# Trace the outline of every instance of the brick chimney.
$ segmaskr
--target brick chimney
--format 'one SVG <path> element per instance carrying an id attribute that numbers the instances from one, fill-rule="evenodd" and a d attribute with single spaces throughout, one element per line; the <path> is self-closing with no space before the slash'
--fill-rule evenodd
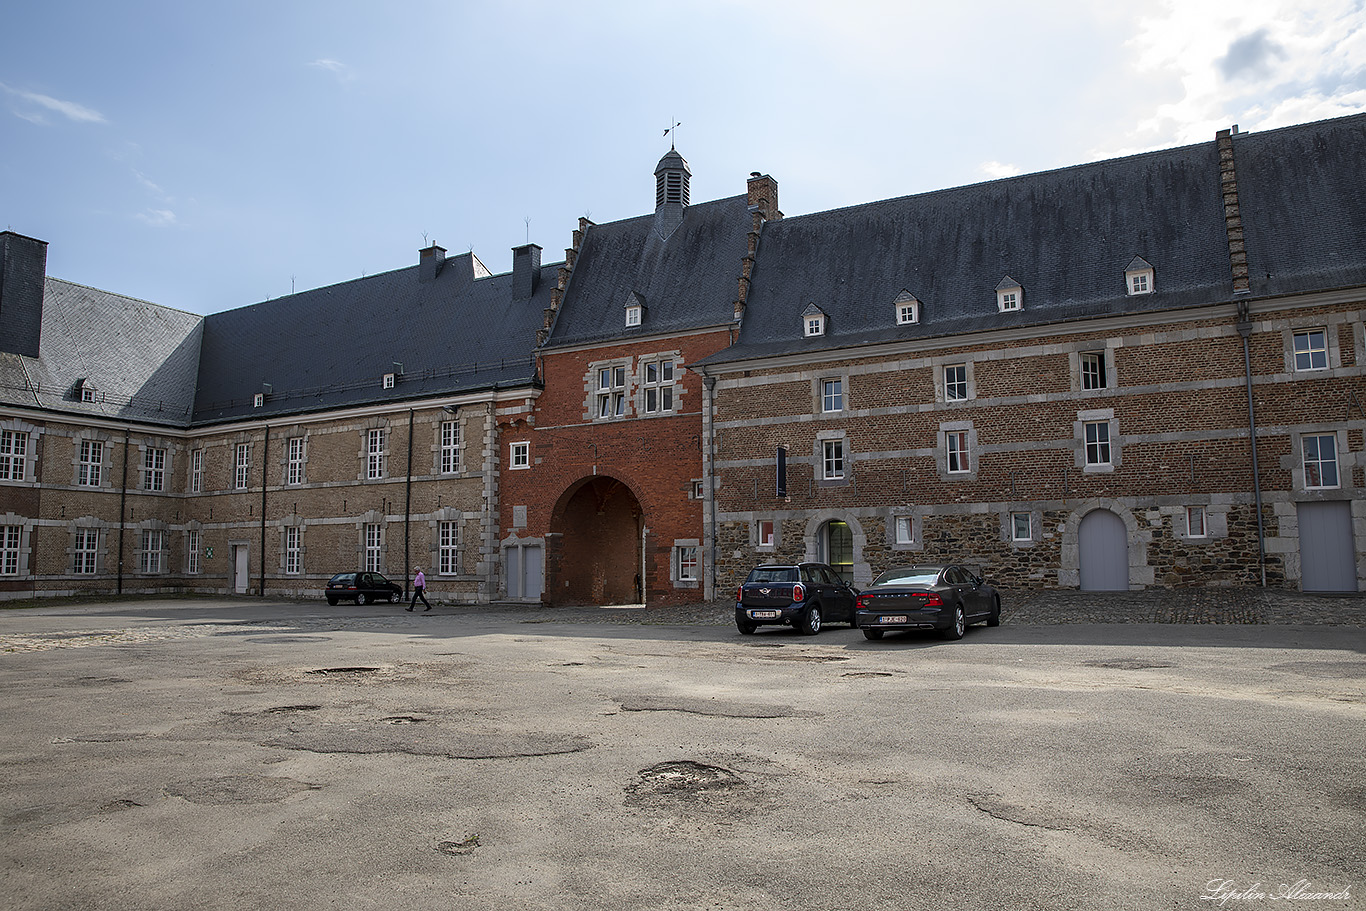
<path id="1" fill-rule="evenodd" d="M 536 244 L 528 244 L 512 248 L 513 256 L 513 297 L 517 300 L 526 300 L 531 298 L 539 282 L 542 248 Z"/>
<path id="2" fill-rule="evenodd" d="M 756 207 L 765 220 L 779 220 L 783 217 L 778 207 L 778 188 L 777 181 L 770 176 L 752 172 L 747 183 L 747 206 Z"/>
<path id="3" fill-rule="evenodd" d="M 419 251 L 419 282 L 431 282 L 436 278 L 445 262 L 446 249 L 434 244 Z"/>
<path id="4" fill-rule="evenodd" d="M 39 354 L 39 343 L 44 293 L 47 243 L 8 231 L 0 232 L 0 328 L 0 351 L 36 358 Z"/>

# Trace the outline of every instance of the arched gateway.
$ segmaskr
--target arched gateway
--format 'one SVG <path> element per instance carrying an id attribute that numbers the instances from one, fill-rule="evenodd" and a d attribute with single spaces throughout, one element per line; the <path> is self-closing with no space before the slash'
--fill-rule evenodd
<path id="1" fill-rule="evenodd" d="M 642 541 L 643 525 L 642 511 L 638 498 L 625 483 L 609 476 L 593 476 L 574 483 L 561 495 L 552 512 L 550 530 L 555 539 L 553 551 L 547 555 L 545 600 L 555 604 L 621 604 L 642 603 L 643 553 Z"/>

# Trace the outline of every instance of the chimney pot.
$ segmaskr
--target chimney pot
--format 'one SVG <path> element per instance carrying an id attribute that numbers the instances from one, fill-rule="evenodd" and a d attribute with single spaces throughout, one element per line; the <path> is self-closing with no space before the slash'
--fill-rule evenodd
<path id="1" fill-rule="evenodd" d="M 446 249 L 434 244 L 421 250 L 419 254 L 419 282 L 431 282 L 438 276 L 445 261 Z"/>

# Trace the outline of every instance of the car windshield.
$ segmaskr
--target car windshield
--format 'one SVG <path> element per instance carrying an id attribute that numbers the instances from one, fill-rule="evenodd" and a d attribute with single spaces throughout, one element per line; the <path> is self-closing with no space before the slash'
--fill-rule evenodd
<path id="1" fill-rule="evenodd" d="M 798 581 L 798 573 L 796 567 L 760 567 L 751 571 L 746 581 L 750 583 L 792 583 Z"/>
<path id="2" fill-rule="evenodd" d="M 874 581 L 873 586 L 896 585 L 921 585 L 930 586 L 935 584 L 938 576 L 938 571 L 932 569 L 913 568 L 905 569 L 889 570 L 883 573 Z"/>

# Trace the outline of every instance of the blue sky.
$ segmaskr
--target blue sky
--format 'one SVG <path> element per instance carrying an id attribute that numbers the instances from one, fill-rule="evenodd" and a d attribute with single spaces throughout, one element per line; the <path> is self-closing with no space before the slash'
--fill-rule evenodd
<path id="1" fill-rule="evenodd" d="M 677 147 L 691 164 L 694 201 L 740 194 L 751 170 L 775 176 L 784 213 L 795 215 L 1209 139 L 1221 128 L 1262 129 L 1366 111 L 1366 11 L 1361 0 L 1293 0 L 1082 2 L 721 2 L 373 2 L 285 0 L 226 3 L 46 1 L 9 5 L 0 34 L 0 225 L 49 242 L 49 275 L 197 313 L 216 312 L 415 263 L 428 240 L 459 254 L 472 249 L 495 274 L 511 270 L 510 248 L 532 240 L 559 262 L 581 215 L 603 223 L 652 210 L 654 163 L 670 147 L 662 132 L 677 119 Z"/>

